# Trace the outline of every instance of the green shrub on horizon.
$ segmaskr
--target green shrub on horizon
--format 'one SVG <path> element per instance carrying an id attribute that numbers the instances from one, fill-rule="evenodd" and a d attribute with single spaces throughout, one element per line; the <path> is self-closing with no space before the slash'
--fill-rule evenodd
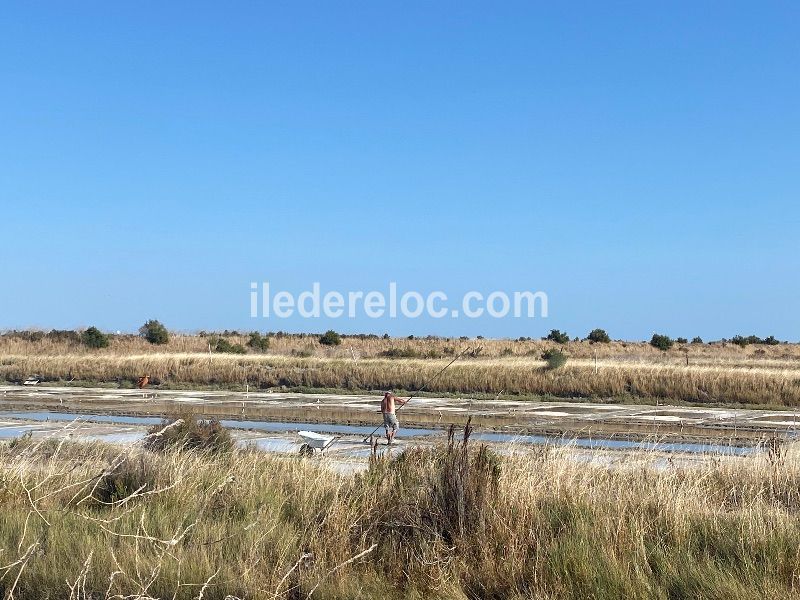
<path id="1" fill-rule="evenodd" d="M 340 334 L 333 330 L 329 330 L 319 338 L 319 343 L 323 345 L 332 346 L 337 346 L 341 344 L 342 340 Z"/>
<path id="2" fill-rule="evenodd" d="M 222 353 L 241 354 L 246 354 L 247 352 L 246 348 L 240 344 L 233 344 L 225 338 L 220 338 L 216 340 L 216 342 L 213 347 L 214 351 Z"/>
<path id="3" fill-rule="evenodd" d="M 412 348 L 397 348 L 393 347 L 379 353 L 379 357 L 390 358 L 420 358 L 421 354 L 416 350 Z"/>
<path id="4" fill-rule="evenodd" d="M 570 340 L 569 335 L 565 332 L 561 332 L 560 330 L 554 329 L 543 339 L 555 342 L 561 344 L 567 344 Z"/>
<path id="5" fill-rule="evenodd" d="M 591 331 L 587 336 L 587 340 L 593 343 L 608 343 L 611 341 L 609 336 L 605 330 L 598 328 Z"/>
<path id="6" fill-rule="evenodd" d="M 254 330 L 250 335 L 247 345 L 254 350 L 263 352 L 269 349 L 270 343 L 269 337 L 263 336 L 258 332 Z"/>
<path id="7" fill-rule="evenodd" d="M 90 348 L 97 349 L 104 348 L 109 346 L 109 336 L 101 332 L 98 328 L 91 326 L 81 333 L 81 342 L 86 346 Z"/>
<path id="8" fill-rule="evenodd" d="M 781 342 L 771 335 L 763 339 L 755 335 L 744 336 L 740 335 L 737 335 L 730 339 L 730 342 L 741 347 L 745 347 L 750 344 L 757 345 L 779 345 Z"/>
<path id="9" fill-rule="evenodd" d="M 650 341 L 650 345 L 663 351 L 669 350 L 673 346 L 674 342 L 669 336 L 661 334 L 654 333 Z"/>
<path id="10" fill-rule="evenodd" d="M 157 320 L 150 319 L 139 330 L 139 335 L 145 339 L 150 343 L 156 345 L 161 345 L 166 344 L 169 340 L 169 333 L 165 326 Z"/>

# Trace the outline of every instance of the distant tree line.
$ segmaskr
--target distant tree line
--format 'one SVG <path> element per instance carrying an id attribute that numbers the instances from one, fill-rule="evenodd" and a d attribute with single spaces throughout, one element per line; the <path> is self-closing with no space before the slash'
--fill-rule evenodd
<path id="1" fill-rule="evenodd" d="M 686 337 L 678 337 L 674 339 L 667 335 L 658 333 L 654 333 L 650 341 L 650 345 L 664 351 L 669 350 L 675 344 L 704 344 L 703 339 L 698 336 L 692 338 L 690 343 Z M 719 343 L 730 343 L 744 347 L 750 344 L 771 345 L 776 345 L 784 343 L 771 335 L 765 338 L 754 335 L 745 336 L 737 335 L 730 339 L 722 339 Z M 591 331 L 584 340 L 594 343 L 608 343 L 612 340 L 605 330 L 597 328 Z M 570 337 L 567 333 L 554 328 L 543 340 L 555 342 L 559 344 L 565 344 L 570 341 Z M 528 341 L 532 338 L 518 338 L 518 341 Z M 581 341 L 577 337 L 571 341 Z"/>
<path id="2" fill-rule="evenodd" d="M 784 342 L 782 342 L 771 335 L 766 338 L 760 338 L 755 335 L 743 336 L 739 334 L 728 340 L 731 343 L 744 347 L 750 344 L 761 345 L 778 345 Z"/>
<path id="3" fill-rule="evenodd" d="M 369 340 L 374 339 L 391 339 L 388 333 L 382 335 L 372 334 L 345 334 L 330 330 L 323 333 L 291 333 L 280 331 L 262 333 L 255 331 L 247 333 L 227 329 L 219 332 L 199 331 L 198 336 L 209 338 L 210 351 L 243 354 L 249 351 L 264 352 L 270 348 L 270 339 L 287 337 L 316 340 L 320 344 L 326 346 L 339 346 L 347 339 Z M 0 335 L 32 342 L 46 340 L 59 343 L 81 344 L 92 349 L 100 349 L 108 347 L 115 336 L 104 332 L 93 325 L 83 330 L 52 330 L 48 332 L 36 330 L 9 330 Z M 170 331 L 159 321 L 151 318 L 138 329 L 138 336 L 155 345 L 166 345 L 170 338 Z M 703 338 L 696 336 L 689 341 L 686 337 L 672 338 L 666 334 L 654 333 L 649 342 L 651 346 L 665 351 L 677 344 L 704 344 Z M 718 343 L 729 343 L 743 347 L 750 345 L 776 345 L 784 343 L 772 335 L 762 338 L 756 335 L 736 335 L 729 339 L 722 338 Z M 580 337 L 572 337 L 566 332 L 553 328 L 542 340 L 563 344 L 581 341 Z M 595 328 L 589 332 L 583 340 L 593 344 L 604 344 L 613 341 L 605 329 Z M 469 341 L 468 335 L 457 338 L 431 335 L 420 337 L 409 335 L 406 340 L 443 341 Z M 392 348 L 385 352 L 385 356 L 395 357 L 412 351 Z M 234 343 L 225 338 L 249 336 L 246 344 Z M 532 337 L 521 336 L 515 340 L 519 342 L 534 341 Z M 509 355 L 514 352 L 507 348 L 504 354 Z M 479 335 L 472 339 L 481 340 L 485 338 Z"/>

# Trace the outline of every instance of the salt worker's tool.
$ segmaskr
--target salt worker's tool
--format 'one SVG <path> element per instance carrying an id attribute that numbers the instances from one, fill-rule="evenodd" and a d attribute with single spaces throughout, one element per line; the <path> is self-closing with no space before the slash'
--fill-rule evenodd
<path id="1" fill-rule="evenodd" d="M 324 450 L 331 446 L 338 436 L 327 436 L 316 432 L 306 431 L 299 431 L 298 434 L 302 439 L 303 443 L 300 448 L 300 454 L 305 457 L 313 455 L 316 449 L 324 454 Z"/>
<path id="2" fill-rule="evenodd" d="M 455 356 L 452 360 L 431 378 L 427 381 L 417 390 L 400 406 L 395 410 L 398 411 L 410 402 L 414 397 L 418 395 L 437 379 L 454 363 L 466 354 L 472 350 L 469 346 L 459 354 Z M 372 437 L 381 427 L 380 424 L 368 435 L 363 440 L 364 443 L 368 443 Z"/>

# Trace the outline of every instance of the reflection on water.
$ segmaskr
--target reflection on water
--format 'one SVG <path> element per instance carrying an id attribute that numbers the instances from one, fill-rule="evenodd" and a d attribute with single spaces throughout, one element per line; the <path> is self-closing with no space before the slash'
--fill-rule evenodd
<path id="1" fill-rule="evenodd" d="M 35 426 L 15 426 L 13 427 L 0 427 L 0 440 L 5 439 L 11 439 L 20 437 L 29 431 L 35 428 Z"/>
<path id="2" fill-rule="evenodd" d="M 541 445 L 545 444 L 570 446 L 579 448 L 594 449 L 626 449 L 635 450 L 711 454 L 717 454 L 743 456 L 753 453 L 757 448 L 715 443 L 707 443 L 659 442 L 619 440 L 596 438 L 566 438 L 531 435 L 519 435 L 495 433 L 477 433 L 472 438 L 483 441 Z"/>
<path id="3" fill-rule="evenodd" d="M 122 444 L 134 443 L 143 439 L 145 435 L 144 432 L 126 432 L 124 433 L 115 433 L 92 435 L 86 436 L 90 439 L 109 443 Z"/>
<path id="4" fill-rule="evenodd" d="M 160 423 L 163 419 L 156 417 L 144 417 L 122 416 L 87 414 L 67 413 L 48 411 L 21 411 L 23 412 L 0 411 L 0 418 L 10 418 L 37 421 L 69 422 L 78 421 L 102 423 L 127 424 L 136 425 L 150 425 Z"/>
<path id="5" fill-rule="evenodd" d="M 287 432 L 304 430 L 322 433 L 368 435 L 375 430 L 375 426 L 352 426 L 348 425 L 299 423 L 291 422 L 224 419 L 220 421 L 223 426 L 233 429 L 248 429 L 271 432 Z M 134 425 L 150 425 L 162 423 L 162 418 L 158 417 L 104 415 L 48 411 L 22 411 L 18 412 L 6 411 L 0 411 L 0 418 L 9 418 L 39 421 L 68 422 L 76 421 L 102 423 L 110 423 Z M 403 428 L 402 430 L 413 436 L 427 436 L 441 433 L 441 430 L 418 428 Z M 382 426 L 377 433 L 382 432 Z"/>

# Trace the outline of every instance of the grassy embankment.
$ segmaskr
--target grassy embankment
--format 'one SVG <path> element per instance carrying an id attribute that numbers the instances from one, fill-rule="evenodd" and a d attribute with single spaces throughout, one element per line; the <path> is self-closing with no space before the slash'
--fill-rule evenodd
<path id="1" fill-rule="evenodd" d="M 800 568 L 800 458 L 793 452 L 709 462 L 697 467 L 660 469 L 648 466 L 648 455 L 632 455 L 618 468 L 574 461 L 569 450 L 545 449 L 533 456 L 499 458 L 475 447 L 467 449 L 457 441 L 451 446 L 406 452 L 393 461 L 377 459 L 364 475 L 333 475 L 317 462 L 241 451 L 217 455 L 184 452 L 154 453 L 92 445 L 24 442 L 0 447 L 3 476 L 0 492 L 1 591 L 17 599 L 118 598 L 410 598 L 754 598 L 799 596 Z"/>
<path id="2" fill-rule="evenodd" d="M 139 375 L 148 374 L 168 387 L 211 386 L 234 389 L 250 388 L 323 388 L 355 391 L 385 389 L 415 390 L 463 347 L 480 345 L 482 351 L 455 364 L 429 388 L 435 393 L 634 399 L 716 404 L 731 403 L 758 406 L 797 406 L 800 402 L 800 352 L 795 344 L 744 349 L 730 344 L 689 344 L 665 353 L 641 343 L 591 344 L 573 341 L 562 346 L 540 341 L 472 340 L 396 340 L 347 338 L 339 348 L 320 346 L 315 338 L 292 336 L 273 338 L 269 352 L 238 355 L 202 352 L 208 338 L 175 335 L 167 346 L 154 346 L 134 337 L 115 338 L 108 349 L 90 350 L 75 344 L 0 339 L 0 379 L 15 381 L 36 373 L 52 382 L 74 381 L 128 385 Z M 542 350 L 558 346 L 571 356 L 565 368 L 546 370 L 540 358 Z M 391 349 L 414 358 L 390 358 L 382 355 Z M 236 344 L 246 339 L 232 338 Z"/>

